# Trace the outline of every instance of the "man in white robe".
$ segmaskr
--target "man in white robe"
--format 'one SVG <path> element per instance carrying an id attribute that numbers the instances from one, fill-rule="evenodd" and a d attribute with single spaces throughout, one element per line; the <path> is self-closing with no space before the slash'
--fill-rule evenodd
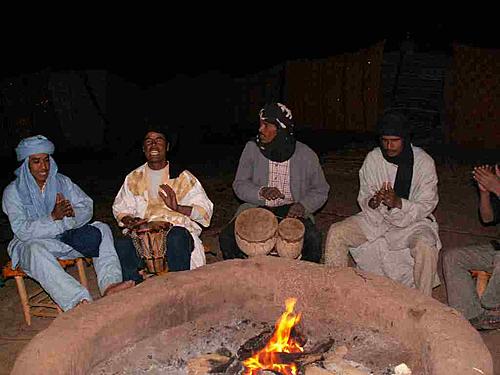
<path id="1" fill-rule="evenodd" d="M 349 252 L 360 269 L 389 277 L 410 287 L 415 287 L 430 297 L 432 288 L 440 284 L 437 274 L 438 251 L 442 248 L 438 233 L 438 225 L 432 213 L 438 203 L 437 176 L 433 159 L 421 148 L 413 146 L 409 141 L 408 123 L 404 115 L 395 111 L 386 113 L 378 123 L 381 145 L 367 155 L 359 172 L 360 184 L 358 203 L 361 208 L 361 212 L 340 222 L 332 224 L 328 232 L 325 249 L 325 264 L 331 266 L 347 266 Z"/>
<path id="2" fill-rule="evenodd" d="M 463 247 L 449 249 L 443 253 L 443 273 L 446 286 L 449 305 L 461 312 L 477 330 L 500 329 L 500 245 L 498 240 L 487 241 L 479 240 L 476 244 Z M 482 224 L 486 226 L 494 226 L 500 224 L 500 166 L 481 165 L 474 168 L 473 177 L 478 184 L 479 196 L 479 216 Z M 477 292 L 475 282 L 470 275 L 472 270 L 489 272 L 491 276 L 485 290 L 480 297 Z"/>
<path id="3" fill-rule="evenodd" d="M 118 257 L 115 251 L 111 229 L 105 224 L 98 221 L 88 224 L 93 215 L 93 201 L 75 184 L 67 177 L 58 172 L 57 164 L 51 156 L 54 151 L 54 144 L 42 135 L 23 139 L 16 148 L 17 160 L 24 162 L 15 172 L 17 178 L 4 189 L 2 200 L 2 208 L 8 217 L 14 237 L 7 247 L 14 268 L 20 266 L 26 274 L 36 280 L 59 306 L 66 311 L 85 301 L 91 301 L 92 297 L 87 290 L 61 267 L 56 258 L 67 259 L 81 257 L 92 257 L 101 294 L 106 295 L 133 286 L 132 282 L 122 283 L 122 273 Z"/>
<path id="4" fill-rule="evenodd" d="M 113 203 L 113 213 L 119 225 L 124 228 L 124 233 L 128 234 L 139 228 L 154 226 L 164 222 L 169 228 L 166 238 L 166 259 L 169 271 L 179 271 L 193 269 L 201 266 L 206 263 L 203 245 L 199 237 L 202 230 L 200 226 L 209 227 L 213 211 L 213 204 L 208 197 L 201 184 L 195 176 L 186 170 L 178 174 L 173 165 L 166 158 L 169 147 L 169 143 L 164 133 L 156 129 L 147 133 L 143 142 L 143 149 L 147 162 L 128 174 Z M 117 246 L 122 266 L 125 280 L 131 279 L 139 282 L 143 279 L 138 272 L 141 262 L 130 237 L 125 237 Z"/>

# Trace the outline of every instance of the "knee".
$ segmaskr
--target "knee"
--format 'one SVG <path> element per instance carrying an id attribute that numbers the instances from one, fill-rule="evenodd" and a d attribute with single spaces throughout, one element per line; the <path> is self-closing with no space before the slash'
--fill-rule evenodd
<path id="1" fill-rule="evenodd" d="M 124 255 L 131 253 L 135 253 L 135 248 L 131 238 L 127 237 L 125 238 L 116 238 L 114 242 L 115 247 L 116 251 L 119 256 Z"/>
<path id="2" fill-rule="evenodd" d="M 107 228 L 102 228 L 91 225 L 87 225 L 81 228 L 77 235 L 73 235 L 73 242 L 71 246 L 86 256 L 98 256 L 98 250 L 102 242 L 103 237 L 107 234 L 105 230 L 106 229 L 110 231 L 106 224 L 101 224 Z M 94 249 L 89 252 L 84 252 L 84 249 Z"/>
<path id="3" fill-rule="evenodd" d="M 343 229 L 342 228 L 342 222 L 336 222 L 338 223 L 333 223 L 328 230 L 327 235 L 326 242 L 326 246 L 328 247 L 330 246 L 332 242 L 341 240 L 345 238 L 345 234 Z"/>
<path id="4" fill-rule="evenodd" d="M 191 240 L 191 234 L 186 228 L 178 226 L 173 226 L 169 231 L 167 236 L 167 240 L 169 244 L 178 244 L 185 243 Z"/>
<path id="5" fill-rule="evenodd" d="M 464 255 L 462 249 L 454 249 L 450 248 L 443 251 L 441 256 L 442 258 L 443 268 L 446 269 L 450 269 L 455 268 L 460 264 L 464 257 L 462 256 Z"/>
<path id="6" fill-rule="evenodd" d="M 44 244 L 43 244 L 38 240 L 32 240 L 24 242 L 24 247 L 20 258 L 21 266 L 24 268 L 30 265 L 36 265 L 44 259 L 55 259 L 55 256 L 50 253 L 46 248 Z"/>
<path id="7" fill-rule="evenodd" d="M 97 221 L 96 221 L 89 226 L 95 228 L 103 235 L 112 235 L 111 229 L 110 228 L 108 224 Z"/>
<path id="8" fill-rule="evenodd" d="M 426 256 L 436 256 L 437 258 L 437 251 L 436 247 L 434 243 L 432 243 L 424 238 L 420 238 L 413 241 L 414 242 L 410 245 L 410 249 L 414 252 L 419 255 Z"/>

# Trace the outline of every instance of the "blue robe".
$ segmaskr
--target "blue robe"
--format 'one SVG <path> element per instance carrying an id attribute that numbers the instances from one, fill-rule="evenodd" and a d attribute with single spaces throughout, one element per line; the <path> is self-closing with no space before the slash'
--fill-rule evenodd
<path id="1" fill-rule="evenodd" d="M 13 267 L 21 266 L 25 273 L 40 283 L 43 288 L 60 307 L 64 312 L 72 308 L 83 299 L 92 300 L 88 290 L 62 269 L 56 258 L 65 259 L 83 257 L 80 253 L 56 238 L 66 231 L 83 226 L 91 220 L 93 215 L 93 200 L 67 177 L 58 173 L 57 177 L 65 196 L 71 203 L 75 213 L 75 217 L 65 217 L 61 220 L 53 220 L 50 214 L 37 218 L 33 213 L 33 207 L 23 204 L 15 180 L 4 189 L 2 200 L 2 208 L 4 212 L 8 216 L 14 237 L 8 246 L 8 252 L 11 258 Z M 95 221 L 91 225 L 99 229 L 102 235 L 102 239 L 99 249 L 99 257 L 93 258 L 99 288 L 102 294 L 110 284 L 122 282 L 122 271 L 114 246 L 112 233 L 107 224 Z"/>

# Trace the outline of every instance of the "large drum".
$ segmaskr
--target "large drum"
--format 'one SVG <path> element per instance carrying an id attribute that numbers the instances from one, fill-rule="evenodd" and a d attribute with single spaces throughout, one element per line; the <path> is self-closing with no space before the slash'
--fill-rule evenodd
<path id="1" fill-rule="evenodd" d="M 285 218 L 279 223 L 278 230 L 278 236 L 276 244 L 276 249 L 280 257 L 291 258 L 295 259 L 298 258 L 302 251 L 305 230 L 305 226 L 299 219 L 293 218 Z"/>
<path id="2" fill-rule="evenodd" d="M 133 243 L 138 255 L 145 260 L 146 266 L 149 273 L 160 274 L 168 271 L 168 266 L 166 262 L 165 255 L 167 250 L 166 247 L 166 237 L 171 226 L 167 223 L 163 226 L 156 226 L 144 229 L 140 229 L 131 233 Z"/>
<path id="3" fill-rule="evenodd" d="M 275 216 L 271 211 L 261 208 L 250 208 L 240 213 L 235 221 L 235 236 L 237 244 L 242 251 L 249 256 L 267 255 L 274 247 L 276 243 L 278 227 L 278 222 Z"/>

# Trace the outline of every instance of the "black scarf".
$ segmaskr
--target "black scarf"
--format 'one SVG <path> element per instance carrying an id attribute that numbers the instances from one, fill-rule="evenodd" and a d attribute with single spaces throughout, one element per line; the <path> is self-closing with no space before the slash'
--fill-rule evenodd
<path id="1" fill-rule="evenodd" d="M 394 186 L 394 190 L 397 196 L 401 198 L 408 199 L 412 182 L 413 172 L 414 157 L 412 148 L 410 142 L 406 139 L 404 139 L 404 146 L 402 152 L 398 155 L 394 157 L 388 156 L 386 152 L 382 146 L 382 151 L 384 158 L 389 162 L 398 165 L 398 168 L 395 180 Z"/>
<path id="2" fill-rule="evenodd" d="M 384 159 L 389 162 L 397 165 L 398 167 L 394 185 L 394 190 L 397 196 L 401 198 L 408 199 L 412 182 L 414 158 L 413 151 L 409 138 L 410 138 L 409 124 L 406 118 L 402 113 L 394 111 L 386 112 L 378 124 L 379 132 L 380 136 L 395 136 L 403 138 L 403 148 L 400 154 L 394 157 L 388 156 L 384 148 L 381 147 Z"/>
<path id="3" fill-rule="evenodd" d="M 276 137 L 270 143 L 265 143 L 261 142 L 259 134 L 254 140 L 262 154 L 268 159 L 275 162 L 283 162 L 289 159 L 295 153 L 296 141 L 294 134 L 294 125 L 292 121 L 292 116 L 291 112 L 287 107 L 280 103 L 273 103 L 267 105 L 262 108 L 259 115 L 260 119 L 275 125 L 277 129 Z"/>
<path id="4" fill-rule="evenodd" d="M 277 162 L 283 162 L 289 159 L 294 154 L 296 145 L 296 141 L 294 136 L 285 131 L 278 129 L 278 132 L 275 138 L 269 143 L 262 143 L 260 139 L 258 134 L 255 141 L 261 152 L 266 158 L 272 161 Z"/>

